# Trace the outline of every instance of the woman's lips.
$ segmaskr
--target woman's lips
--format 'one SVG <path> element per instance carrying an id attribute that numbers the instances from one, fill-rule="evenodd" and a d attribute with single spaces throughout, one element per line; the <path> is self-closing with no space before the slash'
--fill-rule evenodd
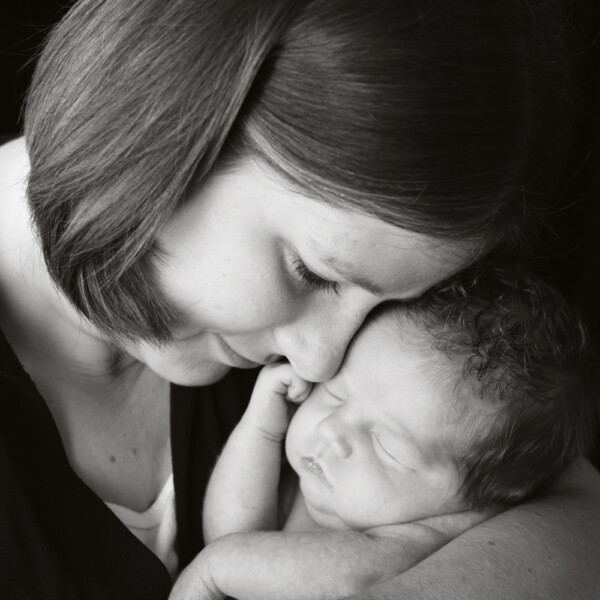
<path id="1" fill-rule="evenodd" d="M 261 364 L 250 360 L 237 353 L 224 339 L 221 335 L 215 334 L 221 348 L 232 364 L 232 366 L 245 369 L 255 368 L 261 366 Z"/>

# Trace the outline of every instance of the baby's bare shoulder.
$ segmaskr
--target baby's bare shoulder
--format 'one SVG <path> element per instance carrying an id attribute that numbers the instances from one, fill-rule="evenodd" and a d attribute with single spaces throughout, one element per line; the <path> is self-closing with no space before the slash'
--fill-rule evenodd
<path id="1" fill-rule="evenodd" d="M 421 520 L 404 523 L 380 526 L 369 529 L 364 532 L 375 538 L 386 538 L 410 540 L 427 544 L 440 542 L 440 546 L 482 522 L 494 516 L 504 509 L 500 506 L 493 506 L 481 511 L 468 510 L 425 518 Z"/>

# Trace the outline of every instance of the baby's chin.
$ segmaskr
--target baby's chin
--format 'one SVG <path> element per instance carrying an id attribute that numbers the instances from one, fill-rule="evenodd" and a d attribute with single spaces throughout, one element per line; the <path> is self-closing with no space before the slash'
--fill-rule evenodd
<path id="1" fill-rule="evenodd" d="M 354 529 L 346 523 L 339 515 L 335 509 L 330 504 L 323 501 L 316 500 L 318 501 L 308 499 L 304 496 L 305 505 L 310 516 L 316 524 L 323 528 L 333 530 L 350 530 Z"/>
<path id="2" fill-rule="evenodd" d="M 307 502 L 307 509 L 312 519 L 322 528 L 334 530 L 349 530 L 350 528 L 340 519 L 338 515 L 330 512 L 326 513 L 316 509 Z"/>

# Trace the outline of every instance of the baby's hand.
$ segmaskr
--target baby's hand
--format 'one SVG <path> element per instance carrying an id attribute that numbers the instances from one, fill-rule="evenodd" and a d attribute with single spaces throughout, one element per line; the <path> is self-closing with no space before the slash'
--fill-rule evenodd
<path id="1" fill-rule="evenodd" d="M 304 401 L 309 396 L 312 389 L 312 384 L 298 376 L 289 363 L 277 363 L 264 367 L 258 376 L 248 408 L 243 418 L 247 425 L 252 426 L 264 436 L 276 442 L 281 442 L 286 433 L 293 410 L 289 403 L 298 404 Z"/>

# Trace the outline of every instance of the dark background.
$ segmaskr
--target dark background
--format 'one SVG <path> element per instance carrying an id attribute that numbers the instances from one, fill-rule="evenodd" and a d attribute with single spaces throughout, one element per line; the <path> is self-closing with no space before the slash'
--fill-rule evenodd
<path id="1" fill-rule="evenodd" d="M 567 297 L 581 306 L 591 326 L 595 338 L 600 346 L 600 303 L 596 301 L 600 286 L 600 143 L 599 139 L 600 101 L 600 0 L 571 0 L 573 16 L 581 43 L 581 106 L 576 127 L 576 132 L 564 186 L 565 207 L 554 218 L 559 241 L 556 253 L 548 262 L 552 277 Z M 32 71 L 36 52 L 45 34 L 68 8 L 72 1 L 38 0 L 0 0 L 0 139 L 17 136 L 21 128 L 20 114 L 22 103 Z"/>
<path id="2" fill-rule="evenodd" d="M 35 55 L 47 31 L 67 10 L 71 3 L 67 0 L 60 2 L 53 0 L 0 0 L 0 135 L 15 135 L 19 133 L 21 125 L 19 117 L 22 103 L 32 72 Z"/>

